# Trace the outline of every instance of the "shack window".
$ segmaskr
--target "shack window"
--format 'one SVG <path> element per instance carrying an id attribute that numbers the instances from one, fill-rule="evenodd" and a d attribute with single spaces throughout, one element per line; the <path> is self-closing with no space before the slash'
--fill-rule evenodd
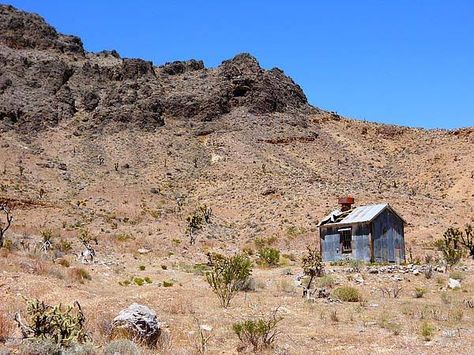
<path id="1" fill-rule="evenodd" d="M 352 232 L 351 228 L 343 228 L 345 229 L 341 229 L 338 231 L 340 236 L 340 241 L 342 253 L 352 253 Z"/>

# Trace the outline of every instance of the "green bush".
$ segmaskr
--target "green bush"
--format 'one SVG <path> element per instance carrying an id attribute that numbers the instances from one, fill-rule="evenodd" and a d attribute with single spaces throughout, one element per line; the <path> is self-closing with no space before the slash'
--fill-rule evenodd
<path id="1" fill-rule="evenodd" d="M 134 277 L 133 280 L 134 283 L 139 286 L 143 286 L 145 282 L 145 280 L 143 278 L 139 277 Z"/>
<path id="2" fill-rule="evenodd" d="M 277 249 L 270 247 L 262 247 L 258 252 L 258 264 L 272 267 L 278 265 L 280 260 L 280 251 Z"/>
<path id="3" fill-rule="evenodd" d="M 335 288 L 332 292 L 332 296 L 337 299 L 341 301 L 348 302 L 357 302 L 362 301 L 362 296 L 360 292 L 357 288 L 350 286 L 340 286 L 342 287 Z"/>
<path id="4" fill-rule="evenodd" d="M 174 283 L 171 281 L 163 281 L 163 287 L 172 287 Z"/>
<path id="5" fill-rule="evenodd" d="M 249 277 L 252 271 L 252 264 L 249 258 L 244 254 L 236 254 L 236 255 L 229 257 L 220 256 L 219 258 L 215 258 L 211 271 L 206 273 L 206 279 L 213 291 L 218 297 L 220 302 L 223 307 L 228 307 L 232 299 L 238 291 L 240 287 Z"/>
<path id="6" fill-rule="evenodd" d="M 253 351 L 256 352 L 265 348 L 268 348 L 272 346 L 278 334 L 277 325 L 283 319 L 277 315 L 277 309 L 267 318 L 261 318 L 234 323 L 232 327 L 233 331 L 238 337 L 244 347 L 251 346 Z"/>
<path id="7" fill-rule="evenodd" d="M 427 341 L 431 340 L 434 335 L 435 331 L 435 327 L 431 324 L 427 322 L 423 322 L 420 328 L 420 332 L 423 338 Z"/>

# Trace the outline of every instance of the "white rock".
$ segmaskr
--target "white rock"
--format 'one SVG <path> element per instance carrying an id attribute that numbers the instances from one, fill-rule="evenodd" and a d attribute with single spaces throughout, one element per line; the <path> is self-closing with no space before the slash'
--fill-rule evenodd
<path id="1" fill-rule="evenodd" d="M 156 313 L 146 306 L 134 303 L 127 308 L 122 310 L 114 319 L 112 325 L 112 332 L 117 331 L 126 330 L 135 336 L 137 340 L 151 346 L 155 346 L 161 333 L 161 324 L 157 319 Z"/>
<path id="2" fill-rule="evenodd" d="M 451 289 L 456 289 L 461 288 L 461 284 L 460 281 L 455 279 L 449 278 L 448 281 L 448 287 Z"/>
<path id="3" fill-rule="evenodd" d="M 204 331 L 211 332 L 213 328 L 212 327 L 212 326 L 205 324 L 203 324 L 199 327 Z"/>

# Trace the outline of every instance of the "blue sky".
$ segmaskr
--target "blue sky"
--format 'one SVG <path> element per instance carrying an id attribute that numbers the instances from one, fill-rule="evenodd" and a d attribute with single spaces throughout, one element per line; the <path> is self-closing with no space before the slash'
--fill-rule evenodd
<path id="1" fill-rule="evenodd" d="M 143 1 L 112 1 L 16 0 L 6 2 L 21 9 L 38 13 L 61 32 L 80 36 L 87 50 L 115 49 L 124 57 L 138 57 L 153 61 L 157 65 L 170 61 L 194 58 L 204 60 L 206 66 L 214 66 L 240 52 L 248 52 L 255 55 L 264 68 L 280 67 L 302 86 L 311 104 L 351 117 L 373 121 L 429 128 L 451 128 L 474 125 L 474 0 L 394 0 L 260 1 L 254 0 L 236 1 Z"/>

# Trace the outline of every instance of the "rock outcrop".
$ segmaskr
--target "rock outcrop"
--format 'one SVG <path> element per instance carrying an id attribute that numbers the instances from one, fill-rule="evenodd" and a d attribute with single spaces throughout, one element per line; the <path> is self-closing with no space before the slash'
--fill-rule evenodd
<path id="1" fill-rule="evenodd" d="M 77 37 L 60 34 L 39 16 L 19 11 L 10 6 L 0 5 L 0 130 L 14 129 L 30 133 L 63 123 L 77 125 L 77 132 L 101 130 L 105 127 L 116 130 L 129 127 L 152 130 L 165 124 L 164 117 L 202 121 L 211 121 L 241 106 L 257 115 L 305 109 L 309 108 L 305 95 L 299 86 L 279 69 L 263 70 L 256 59 L 248 54 L 240 54 L 213 69 L 205 68 L 203 62 L 197 60 L 177 61 L 155 68 L 151 62 L 140 59 L 122 59 L 116 51 L 105 51 L 97 53 L 88 53 L 84 51 L 81 40 Z"/>

